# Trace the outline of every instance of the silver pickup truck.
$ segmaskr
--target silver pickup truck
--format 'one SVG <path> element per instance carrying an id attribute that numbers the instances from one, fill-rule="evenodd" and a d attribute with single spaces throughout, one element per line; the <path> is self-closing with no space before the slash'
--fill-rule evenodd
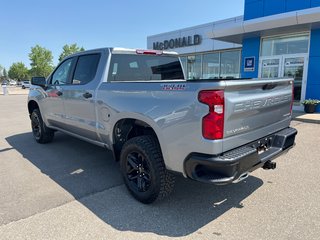
<path id="1" fill-rule="evenodd" d="M 65 58 L 47 79 L 40 77 L 33 77 L 28 100 L 28 106 L 34 138 L 39 143 L 47 143 L 53 140 L 55 131 L 60 131 L 113 151 L 115 160 L 119 160 L 121 172 L 128 190 L 135 198 L 144 203 L 151 203 L 157 199 L 161 199 L 170 193 L 174 184 L 174 173 L 179 173 L 188 178 L 198 181 L 215 184 L 225 184 L 237 182 L 246 178 L 250 172 L 258 168 L 273 169 L 277 166 L 271 161 L 294 146 L 296 130 L 289 127 L 292 111 L 293 79 L 237 79 L 185 80 L 178 54 L 161 51 L 124 49 L 120 48 L 105 48 L 78 53 Z"/>

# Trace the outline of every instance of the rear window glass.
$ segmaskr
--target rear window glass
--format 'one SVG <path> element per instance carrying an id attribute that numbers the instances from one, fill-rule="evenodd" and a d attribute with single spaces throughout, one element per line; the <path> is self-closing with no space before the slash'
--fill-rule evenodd
<path id="1" fill-rule="evenodd" d="M 93 80 L 96 74 L 97 69 L 100 58 L 100 54 L 91 54 L 89 55 L 84 55 L 79 57 L 75 71 L 74 76 L 72 83 L 73 84 L 86 84 Z"/>
<path id="2" fill-rule="evenodd" d="M 178 57 L 163 56 L 143 55 L 119 54 L 114 54 L 111 59 L 111 62 L 109 74 L 109 81 L 144 81 L 161 80 L 165 80 L 184 79 L 183 73 L 180 62 Z"/>

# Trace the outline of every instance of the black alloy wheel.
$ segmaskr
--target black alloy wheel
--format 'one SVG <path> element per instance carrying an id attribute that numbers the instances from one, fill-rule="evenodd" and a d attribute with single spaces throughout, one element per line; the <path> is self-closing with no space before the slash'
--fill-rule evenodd
<path id="1" fill-rule="evenodd" d="M 149 165 L 143 153 L 137 152 L 132 152 L 127 155 L 127 177 L 130 182 L 130 184 L 138 190 L 136 191 L 142 192 L 146 192 L 149 188 L 151 184 L 151 180 L 150 171 Z"/>
<path id="2" fill-rule="evenodd" d="M 41 129 L 40 122 L 39 118 L 37 114 L 31 114 L 31 121 L 32 131 L 34 136 L 36 140 L 40 139 L 41 135 Z"/>
<path id="3" fill-rule="evenodd" d="M 46 126 L 42 119 L 41 113 L 40 113 L 39 109 L 34 109 L 31 114 L 30 116 L 31 122 L 31 126 L 33 134 L 34 137 L 37 142 L 42 144 L 51 142 L 53 139 L 54 135 L 54 131 Z"/>
<path id="4" fill-rule="evenodd" d="M 140 136 L 129 139 L 123 146 L 120 157 L 120 162 L 121 172 L 126 186 L 130 193 L 139 201 L 146 204 L 149 204 L 157 200 L 161 200 L 170 194 L 174 186 L 174 176 L 170 173 L 166 169 L 159 144 L 155 137 L 147 135 L 148 136 Z"/>

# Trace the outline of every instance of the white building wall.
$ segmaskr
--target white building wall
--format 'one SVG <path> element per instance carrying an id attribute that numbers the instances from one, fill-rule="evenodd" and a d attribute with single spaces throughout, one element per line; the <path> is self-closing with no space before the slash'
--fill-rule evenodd
<path id="1" fill-rule="evenodd" d="M 163 42 L 167 40 L 185 37 L 197 35 L 201 36 L 201 45 L 196 45 L 179 48 L 169 49 L 165 50 L 170 50 L 178 52 L 180 54 L 184 54 L 195 53 L 228 49 L 236 48 L 240 48 L 242 46 L 239 44 L 229 43 L 216 40 L 210 38 L 214 32 L 215 28 L 219 28 L 219 29 L 225 25 L 227 26 L 242 19 L 242 17 L 235 17 L 237 18 L 232 18 L 220 21 L 196 26 L 182 29 L 150 36 L 147 37 L 147 49 L 153 49 L 153 42 Z"/>

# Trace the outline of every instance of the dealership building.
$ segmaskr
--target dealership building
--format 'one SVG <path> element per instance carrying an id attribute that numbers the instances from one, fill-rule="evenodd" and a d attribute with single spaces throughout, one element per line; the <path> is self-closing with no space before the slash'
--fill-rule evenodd
<path id="1" fill-rule="evenodd" d="M 311 98 L 320 99 L 320 0 L 245 0 L 245 6 L 244 15 L 232 18 L 150 36 L 146 39 L 148 49 L 170 50 L 179 52 L 187 79 L 246 78 L 266 78 L 293 77 L 295 81 L 295 109 L 301 110 L 300 101 Z"/>

